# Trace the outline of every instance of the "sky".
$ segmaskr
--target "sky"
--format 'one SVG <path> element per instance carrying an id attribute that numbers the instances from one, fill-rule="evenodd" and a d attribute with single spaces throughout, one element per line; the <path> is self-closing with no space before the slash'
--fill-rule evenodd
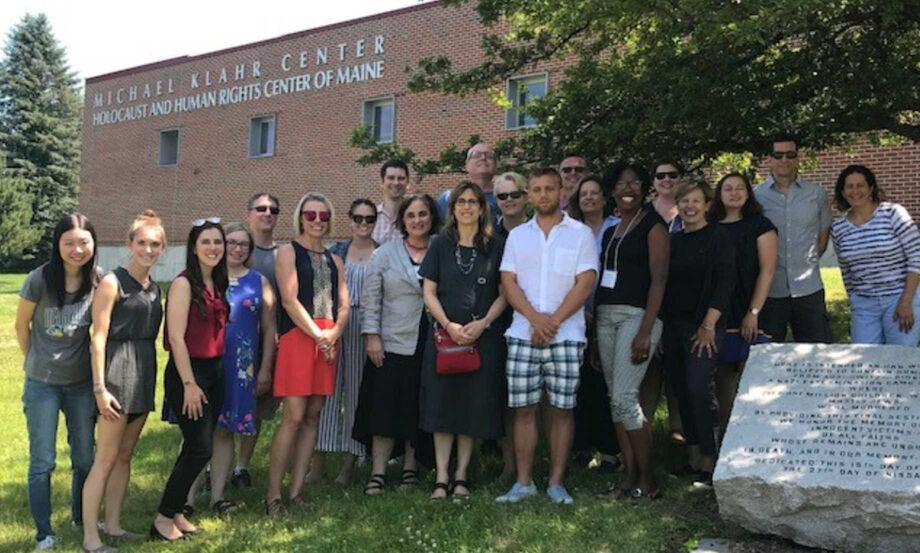
<path id="1" fill-rule="evenodd" d="M 5 45 L 10 29 L 28 13 L 44 13 L 48 18 L 58 43 L 66 48 L 68 63 L 81 82 L 87 78 L 183 55 L 195 55 L 267 39 L 286 34 L 418 4 L 421 0 L 321 0 L 291 1 L 269 0 L 215 2 L 208 0 L 161 0 L 154 2 L 99 0 L 0 0 L 0 30 Z"/>

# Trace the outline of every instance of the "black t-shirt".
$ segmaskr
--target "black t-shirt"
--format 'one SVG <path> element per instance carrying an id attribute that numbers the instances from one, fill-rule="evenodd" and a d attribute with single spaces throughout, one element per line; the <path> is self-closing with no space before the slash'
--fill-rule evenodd
<path id="1" fill-rule="evenodd" d="M 598 279 L 598 284 L 595 296 L 595 305 L 628 305 L 644 309 L 647 303 L 651 277 L 649 265 L 649 249 L 648 234 L 657 223 L 667 229 L 666 223 L 654 210 L 650 211 L 646 210 L 641 220 L 634 224 L 625 237 L 613 237 L 621 223 L 607 229 L 602 238 L 600 254 L 600 264 L 602 271 Z M 604 272 L 613 270 L 617 269 L 617 279 L 613 289 L 601 286 Z M 618 254 L 616 256 L 617 247 L 620 242 Z"/>
<path id="2" fill-rule="evenodd" d="M 735 256 L 733 242 L 727 231 L 717 224 L 709 224 L 701 229 L 693 232 L 684 231 L 670 235 L 670 261 L 664 308 L 665 319 L 699 324 L 710 307 L 723 313 L 716 325 L 725 328 L 726 317 L 735 280 Z"/>
<path id="3" fill-rule="evenodd" d="M 729 311 L 726 315 L 728 328 L 739 328 L 741 321 L 750 307 L 750 302 L 760 269 L 757 244 L 758 238 L 766 232 L 777 232 L 776 228 L 768 218 L 762 215 L 756 215 L 733 222 L 720 224 L 729 234 L 735 246 L 736 260 L 736 284 L 731 295 Z"/>

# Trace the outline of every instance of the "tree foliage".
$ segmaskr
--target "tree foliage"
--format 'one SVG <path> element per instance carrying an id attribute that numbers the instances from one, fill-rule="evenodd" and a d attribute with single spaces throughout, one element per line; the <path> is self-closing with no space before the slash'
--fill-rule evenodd
<path id="1" fill-rule="evenodd" d="M 479 0 L 475 8 L 486 31 L 481 40 L 482 63 L 458 69 L 448 55 L 420 60 L 408 85 L 412 91 L 430 90 L 462 95 L 491 90 L 507 77 L 528 71 L 539 61 L 564 57 L 568 62 L 564 78 L 542 101 L 533 103 L 527 111 L 539 122 L 538 127 L 505 140 L 501 146 L 523 163 L 558 159 L 567 151 L 582 152 L 595 162 L 616 158 L 648 159 L 670 155 L 695 164 L 707 164 L 725 153 L 760 153 L 773 135 L 792 133 L 810 147 L 819 148 L 844 143 L 856 134 L 881 133 L 920 142 L 920 0 L 549 0 Z M 365 143 L 365 157 L 375 157 L 375 146 Z M 449 6 L 465 5 L 468 0 L 447 0 Z"/>
<path id="2" fill-rule="evenodd" d="M 0 160 L 0 269 L 6 270 L 22 268 L 28 261 L 26 253 L 34 248 L 42 236 L 39 230 L 31 225 L 32 213 L 31 195 L 27 192 L 24 178 L 6 173 L 2 158 Z"/>
<path id="3" fill-rule="evenodd" d="M 31 202 L 31 224 L 41 236 L 49 237 L 57 220 L 63 215 L 74 210 L 77 202 L 82 103 L 75 76 L 67 66 L 64 50 L 54 38 L 47 17 L 40 15 L 27 15 L 10 31 L 4 50 L 5 57 L 0 66 L 0 149 L 7 159 L 5 174 L 22 179 Z M 46 258 L 48 244 L 46 239 L 25 252 L 40 258 Z"/>

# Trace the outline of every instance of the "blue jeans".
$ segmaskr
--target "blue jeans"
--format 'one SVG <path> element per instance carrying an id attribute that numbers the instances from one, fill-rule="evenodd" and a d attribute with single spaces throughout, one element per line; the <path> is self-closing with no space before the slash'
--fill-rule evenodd
<path id="1" fill-rule="evenodd" d="M 82 489 L 94 459 L 94 442 L 95 404 L 91 378 L 79 383 L 66 385 L 52 385 L 26 377 L 22 397 L 27 424 L 30 452 L 27 483 L 30 508 L 36 527 L 36 540 L 40 541 L 49 535 L 54 535 L 51 525 L 51 475 L 56 465 L 56 442 L 59 411 L 64 412 L 67 427 L 72 469 L 71 498 L 72 520 L 82 524 Z"/>
<path id="2" fill-rule="evenodd" d="M 851 343 L 899 345 L 903 346 L 916 347 L 920 338 L 920 322 L 916 322 L 909 332 L 902 332 L 894 315 L 900 298 L 900 294 L 876 297 L 854 295 L 849 296 L 851 307 Z M 912 304 L 915 316 L 920 315 L 920 294 L 914 296 Z"/>

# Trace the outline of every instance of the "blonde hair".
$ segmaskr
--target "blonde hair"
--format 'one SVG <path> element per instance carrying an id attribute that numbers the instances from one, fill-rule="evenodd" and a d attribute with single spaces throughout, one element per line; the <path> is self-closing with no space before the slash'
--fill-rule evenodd
<path id="1" fill-rule="evenodd" d="M 505 172 L 493 178 L 493 189 L 497 187 L 499 183 L 506 181 L 506 180 L 511 181 L 515 184 L 517 191 L 526 192 L 527 184 L 526 178 L 522 175 L 516 172 Z"/>
<path id="2" fill-rule="evenodd" d="M 166 246 L 166 234 L 163 226 L 162 221 L 152 209 L 146 209 L 139 213 L 132 222 L 129 228 L 128 237 L 129 242 L 132 242 L 138 230 L 145 227 L 151 227 L 159 231 L 164 250 Z"/>
<path id="3" fill-rule="evenodd" d="M 296 236 L 302 235 L 304 231 L 302 219 L 303 217 L 302 212 L 304 204 L 310 201 L 315 201 L 323 203 L 326 208 L 330 213 L 330 217 L 324 235 L 328 235 L 331 231 L 333 219 L 335 214 L 332 203 L 323 195 L 319 193 L 311 192 L 304 195 L 297 204 L 296 208 L 293 214 L 293 230 Z"/>
<path id="4" fill-rule="evenodd" d="M 712 201 L 714 197 L 714 192 L 712 188 L 705 179 L 700 176 L 686 175 L 680 179 L 675 194 L 675 201 L 679 201 L 682 198 L 695 190 L 700 190 L 703 195 L 706 202 Z"/>

